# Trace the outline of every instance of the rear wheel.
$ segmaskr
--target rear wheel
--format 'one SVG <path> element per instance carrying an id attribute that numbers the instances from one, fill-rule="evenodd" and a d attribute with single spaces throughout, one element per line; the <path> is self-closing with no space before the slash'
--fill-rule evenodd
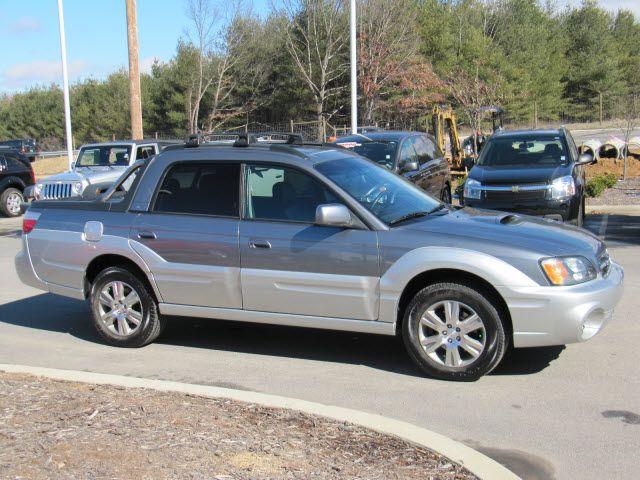
<path id="1" fill-rule="evenodd" d="M 508 343 L 504 327 L 499 313 L 490 296 L 481 290 L 461 283 L 437 283 L 422 289 L 414 298 L 406 310 L 403 325 L 403 338 L 407 351 L 416 364 L 428 375 L 445 380 L 474 381 L 494 369 L 502 359 Z"/>
<path id="2" fill-rule="evenodd" d="M 140 347 L 153 342 L 160 334 L 163 328 L 164 319 L 159 315 L 157 304 L 147 286 L 136 276 L 124 268 L 112 267 L 102 271 L 96 278 L 91 288 L 90 299 L 93 316 L 93 323 L 99 335 L 107 342 L 113 345 L 123 347 Z"/>
<path id="3" fill-rule="evenodd" d="M 5 216 L 12 217 L 16 217 L 20 215 L 21 211 L 21 206 L 24 200 L 21 191 L 15 188 L 7 188 L 0 196 L 0 209 Z"/>

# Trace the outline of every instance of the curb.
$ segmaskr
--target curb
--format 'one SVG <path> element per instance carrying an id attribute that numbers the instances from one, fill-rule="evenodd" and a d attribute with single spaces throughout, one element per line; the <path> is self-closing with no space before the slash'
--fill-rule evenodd
<path id="1" fill-rule="evenodd" d="M 585 213 L 595 213 L 615 215 L 615 214 L 624 215 L 636 216 L 640 216 L 640 205 L 586 205 Z"/>
<path id="2" fill-rule="evenodd" d="M 285 408 L 320 416 L 343 422 L 347 422 L 385 434 L 391 435 L 434 451 L 463 466 L 481 479 L 492 480 L 519 480 L 517 476 L 499 463 L 463 444 L 442 435 L 406 422 L 395 420 L 387 417 L 346 408 L 330 406 L 318 403 L 274 395 L 224 388 L 184 383 L 71 370 L 64 370 L 20 365 L 0 364 L 0 371 L 30 374 L 60 380 L 135 388 L 145 388 L 168 392 L 176 392 L 215 398 L 225 398 L 275 408 Z"/>

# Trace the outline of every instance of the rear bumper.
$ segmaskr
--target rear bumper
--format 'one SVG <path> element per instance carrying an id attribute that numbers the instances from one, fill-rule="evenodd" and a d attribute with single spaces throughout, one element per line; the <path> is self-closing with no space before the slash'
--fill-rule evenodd
<path id="1" fill-rule="evenodd" d="M 82 300 L 84 300 L 85 296 L 83 291 L 68 287 L 47 282 L 39 278 L 34 269 L 30 257 L 26 236 L 23 236 L 22 241 L 23 248 L 16 256 L 14 260 L 16 271 L 21 282 L 34 288 L 52 293 Z"/>
<path id="2" fill-rule="evenodd" d="M 506 302 L 510 312 L 514 331 L 514 347 L 528 347 L 558 345 L 587 341 L 598 333 L 612 318 L 614 309 L 622 296 L 624 275 L 622 267 L 612 262 L 610 272 L 606 278 L 601 277 L 581 285 L 562 287 L 543 286 L 535 287 L 497 287 Z"/>

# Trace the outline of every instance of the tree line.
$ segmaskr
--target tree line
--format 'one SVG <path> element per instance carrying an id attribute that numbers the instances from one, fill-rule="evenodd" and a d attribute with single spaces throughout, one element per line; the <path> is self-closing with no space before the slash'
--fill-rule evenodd
<path id="1" fill-rule="evenodd" d="M 542 118 L 548 121 L 592 121 L 617 109 L 620 98 L 640 96 L 640 23 L 629 10 L 610 12 L 599 7 L 595 0 L 585 0 L 580 6 L 563 8 L 544 0 L 357 0 L 359 117 L 362 124 L 381 122 L 418 122 L 427 118 L 434 103 L 452 103 L 466 122 L 473 125 L 481 105 L 502 105 L 511 121 L 529 125 Z M 156 62 L 149 73 L 141 75 L 144 132 L 161 132 L 165 136 L 181 137 L 191 132 L 220 130 L 250 122 L 272 123 L 292 119 L 342 124 L 349 123 L 349 70 L 348 3 L 343 0 L 280 0 L 263 16 L 255 15 L 247 4 L 209 0 L 187 0 L 188 34 L 179 40 L 173 57 L 165 62 Z M 128 78 L 125 71 L 116 71 L 106 78 L 82 80 L 71 87 L 72 124 L 76 143 L 129 136 Z M 62 93 L 57 85 L 36 87 L 0 97 L 0 137 L 30 137 L 52 144 L 64 137 Z"/>

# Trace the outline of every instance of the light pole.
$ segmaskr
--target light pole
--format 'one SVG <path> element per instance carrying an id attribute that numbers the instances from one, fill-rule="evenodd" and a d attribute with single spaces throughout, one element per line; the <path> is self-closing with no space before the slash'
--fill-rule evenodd
<path id="1" fill-rule="evenodd" d="M 350 68 L 351 90 L 351 133 L 356 135 L 358 126 L 357 113 L 357 66 L 356 43 L 356 0 L 350 0 Z"/>
<path id="2" fill-rule="evenodd" d="M 62 0 L 58 0 L 59 30 L 60 35 L 61 53 L 63 76 L 63 89 L 64 103 L 65 123 L 68 164 L 70 171 L 73 163 L 73 146 L 71 120 L 68 75 L 66 48 L 66 43 L 64 23 L 63 7 Z"/>

